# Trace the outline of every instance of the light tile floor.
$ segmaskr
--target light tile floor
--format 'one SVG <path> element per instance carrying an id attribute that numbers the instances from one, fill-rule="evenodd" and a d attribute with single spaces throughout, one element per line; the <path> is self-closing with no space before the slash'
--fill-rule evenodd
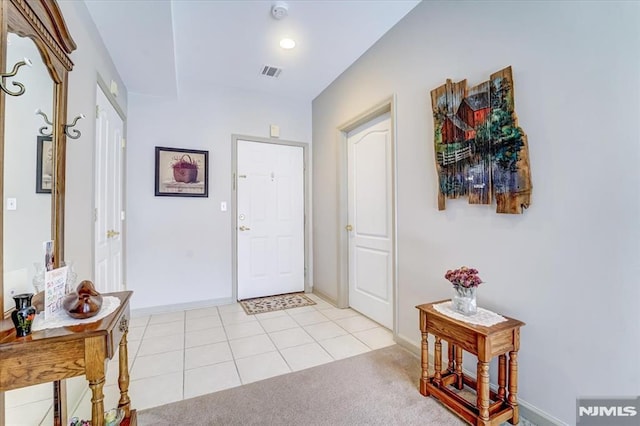
<path id="1" fill-rule="evenodd" d="M 140 410 L 226 389 L 323 364 L 394 344 L 391 332 L 351 309 L 338 309 L 314 295 L 308 294 L 317 305 L 248 316 L 239 303 L 214 307 L 162 314 L 141 318 L 132 318 L 128 338 L 128 348 L 130 368 L 130 395 L 133 407 Z M 10 397 L 7 409 L 7 425 L 31 426 L 36 424 L 17 416 L 44 401 L 20 397 L 19 393 Z M 117 355 L 108 363 L 105 387 L 105 408 L 115 407 L 119 398 Z M 72 416 L 90 419 L 91 395 L 87 387 L 79 405 L 72 411 Z M 52 424 L 51 413 L 42 424 Z"/>

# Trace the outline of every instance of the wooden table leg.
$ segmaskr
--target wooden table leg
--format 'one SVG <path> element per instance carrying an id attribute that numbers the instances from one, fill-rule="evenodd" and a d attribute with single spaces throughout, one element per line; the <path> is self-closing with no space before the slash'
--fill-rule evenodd
<path id="1" fill-rule="evenodd" d="M 428 332 L 422 332 L 422 336 L 421 361 L 421 367 L 422 369 L 420 383 L 420 393 L 425 396 L 429 396 L 429 393 L 427 389 L 427 384 L 429 380 L 428 370 L 429 366 L 428 355 Z"/>
<path id="2" fill-rule="evenodd" d="M 4 391 L 0 391 L 0 425 L 4 425 L 5 423 L 5 393 Z"/>
<path id="3" fill-rule="evenodd" d="M 517 386 L 518 374 L 517 351 L 509 352 L 509 366 L 508 387 L 509 393 L 507 402 L 509 406 L 511 406 L 513 410 L 513 417 L 507 421 L 512 424 L 518 424 L 519 420 L 519 408 L 517 400 Z"/>
<path id="4" fill-rule="evenodd" d="M 442 368 L 442 345 L 441 338 L 435 335 L 435 341 L 434 364 L 434 379 L 433 381 L 434 385 L 440 387 L 442 380 L 441 372 Z"/>
<path id="5" fill-rule="evenodd" d="M 499 355 L 498 378 L 498 390 L 497 395 L 500 400 L 505 401 L 506 397 L 506 388 L 505 390 L 506 382 L 506 355 L 502 354 L 504 355 Z"/>
<path id="6" fill-rule="evenodd" d="M 93 425 L 102 426 L 104 421 L 104 399 L 103 388 L 105 380 L 103 378 L 96 380 L 89 380 L 89 386 L 92 392 L 92 396 L 91 400 L 92 404 L 92 419 L 91 424 Z"/>
<path id="7" fill-rule="evenodd" d="M 479 411 L 479 424 L 489 424 L 489 407 L 490 403 L 489 374 L 489 362 L 484 361 L 479 359 L 477 365 L 477 407 Z"/>
<path id="8" fill-rule="evenodd" d="M 118 383 L 120 391 L 120 397 L 118 407 L 124 409 L 126 418 L 130 416 L 130 399 L 128 394 L 129 380 L 128 352 L 127 345 L 127 332 L 126 330 L 122 337 L 119 347 L 119 374 Z"/>
<path id="9" fill-rule="evenodd" d="M 104 337 L 100 336 L 85 339 L 85 355 L 86 375 L 92 394 L 91 403 L 92 401 L 92 417 L 91 426 L 104 426 L 104 398 L 103 389 L 105 381 L 105 363 L 106 357 L 104 345 Z"/>
<path id="10" fill-rule="evenodd" d="M 463 361 L 463 350 L 457 346 L 455 349 L 455 372 L 457 377 L 456 388 L 462 390 L 464 386 L 463 381 L 463 373 L 462 369 Z"/>
<path id="11" fill-rule="evenodd" d="M 448 365 L 447 369 L 449 373 L 454 373 L 455 371 L 454 357 L 455 347 L 451 342 L 447 342 L 448 352 Z"/>
<path id="12" fill-rule="evenodd" d="M 53 400 L 54 426 L 66 426 L 67 419 L 66 388 L 66 380 L 57 380 L 53 382 Z"/>

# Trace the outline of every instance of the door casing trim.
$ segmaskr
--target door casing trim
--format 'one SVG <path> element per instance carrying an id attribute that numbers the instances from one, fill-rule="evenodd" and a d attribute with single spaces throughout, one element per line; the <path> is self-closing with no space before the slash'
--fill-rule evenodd
<path id="1" fill-rule="evenodd" d="M 392 237 L 392 264 L 393 270 L 392 277 L 393 317 L 393 335 L 397 337 L 398 315 L 398 292 L 397 287 L 398 279 L 397 256 L 397 202 L 396 198 L 397 188 L 397 177 L 396 114 L 396 95 L 394 94 L 380 102 L 337 127 L 338 151 L 338 216 L 337 220 L 338 226 L 338 288 L 336 304 L 338 308 L 349 308 L 349 284 L 348 279 L 349 265 L 348 236 L 345 228 L 348 223 L 348 155 L 347 136 L 349 132 L 373 119 L 386 113 L 390 113 L 392 169 Z"/>
<path id="2" fill-rule="evenodd" d="M 127 181 L 126 183 L 127 175 L 126 171 L 127 161 L 127 151 L 126 146 L 122 148 L 122 183 L 121 194 L 122 198 L 121 203 L 122 211 L 125 212 L 125 220 L 121 222 L 122 260 L 122 285 L 124 290 L 128 290 L 127 283 L 127 222 L 126 224 L 127 200 Z M 123 137 L 126 142 L 128 125 L 127 116 L 110 90 L 108 85 L 99 73 L 96 76 L 97 85 L 109 102 L 123 122 Z M 92 250 L 91 248 L 92 262 L 91 275 L 95 281 L 96 273 L 96 236 L 95 225 L 92 228 Z M 95 200 L 96 182 L 95 170 L 93 176 L 93 189 L 92 212 L 95 212 L 96 206 Z M 93 157 L 93 164 L 95 169 L 96 165 L 97 157 L 94 144 Z M 93 135 L 94 139 L 96 131 L 95 124 L 96 119 L 94 115 L 93 123 L 94 127 Z M 94 103 L 97 108 L 97 91 Z"/>
<path id="3" fill-rule="evenodd" d="M 283 140 L 272 138 L 265 138 L 236 134 L 232 134 L 232 166 L 231 193 L 232 198 L 230 207 L 231 211 L 232 256 L 232 300 L 237 301 L 238 289 L 237 266 L 238 268 L 237 249 L 237 144 L 238 140 L 279 145 L 295 146 L 303 148 L 303 157 L 304 219 L 304 289 L 306 293 L 312 292 L 312 287 L 310 283 L 310 267 L 309 262 L 310 254 L 310 222 L 309 218 L 310 204 L 310 192 L 309 163 L 309 143 Z"/>
<path id="4" fill-rule="evenodd" d="M 121 168 L 121 213 L 125 212 L 125 219 L 120 221 L 121 227 L 120 234 L 122 245 L 121 249 L 122 257 L 121 261 L 122 279 L 121 284 L 123 291 L 128 289 L 127 280 L 127 223 L 126 219 L 127 207 L 126 201 L 127 199 L 127 175 L 126 171 L 127 165 L 127 157 L 126 142 L 125 146 L 121 148 L 121 155 L 122 159 Z M 111 93 L 107 84 L 100 74 L 96 75 L 96 87 L 94 103 L 98 108 L 97 90 L 101 90 L 103 94 L 123 123 L 123 129 L 122 138 L 126 141 L 127 137 L 128 122 L 126 114 L 116 100 L 113 94 Z M 95 170 L 97 170 L 96 163 L 98 161 L 97 154 L 95 147 L 96 131 L 96 115 L 92 115 L 94 145 L 93 154 L 93 164 L 94 170 L 92 174 L 92 212 L 96 212 L 96 200 L 97 182 Z M 92 278 L 95 282 L 96 274 L 96 236 L 95 222 L 92 222 L 91 273 Z"/>

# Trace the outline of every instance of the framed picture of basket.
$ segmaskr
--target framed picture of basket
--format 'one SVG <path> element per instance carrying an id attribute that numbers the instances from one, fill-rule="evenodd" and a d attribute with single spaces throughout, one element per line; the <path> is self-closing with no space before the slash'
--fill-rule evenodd
<path id="1" fill-rule="evenodd" d="M 161 147 L 155 147 L 155 196 L 205 197 L 208 197 L 208 151 Z"/>
<path id="2" fill-rule="evenodd" d="M 50 194 L 52 192 L 53 170 L 53 145 L 51 136 L 37 136 L 36 159 L 36 193 L 46 193 Z"/>

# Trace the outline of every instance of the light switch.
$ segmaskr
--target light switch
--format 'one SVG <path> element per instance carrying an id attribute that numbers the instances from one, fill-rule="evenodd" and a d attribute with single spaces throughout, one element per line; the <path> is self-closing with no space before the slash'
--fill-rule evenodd
<path id="1" fill-rule="evenodd" d="M 15 198 L 7 198 L 7 210 L 17 210 L 17 199 Z"/>
<path id="2" fill-rule="evenodd" d="M 223 212 L 227 211 L 227 203 L 223 201 L 222 203 L 221 201 L 220 208 L 222 212 Z"/>
<path id="3" fill-rule="evenodd" d="M 280 129 L 278 125 L 272 125 L 274 124 L 270 125 L 270 136 L 274 138 L 279 138 L 280 134 Z"/>

